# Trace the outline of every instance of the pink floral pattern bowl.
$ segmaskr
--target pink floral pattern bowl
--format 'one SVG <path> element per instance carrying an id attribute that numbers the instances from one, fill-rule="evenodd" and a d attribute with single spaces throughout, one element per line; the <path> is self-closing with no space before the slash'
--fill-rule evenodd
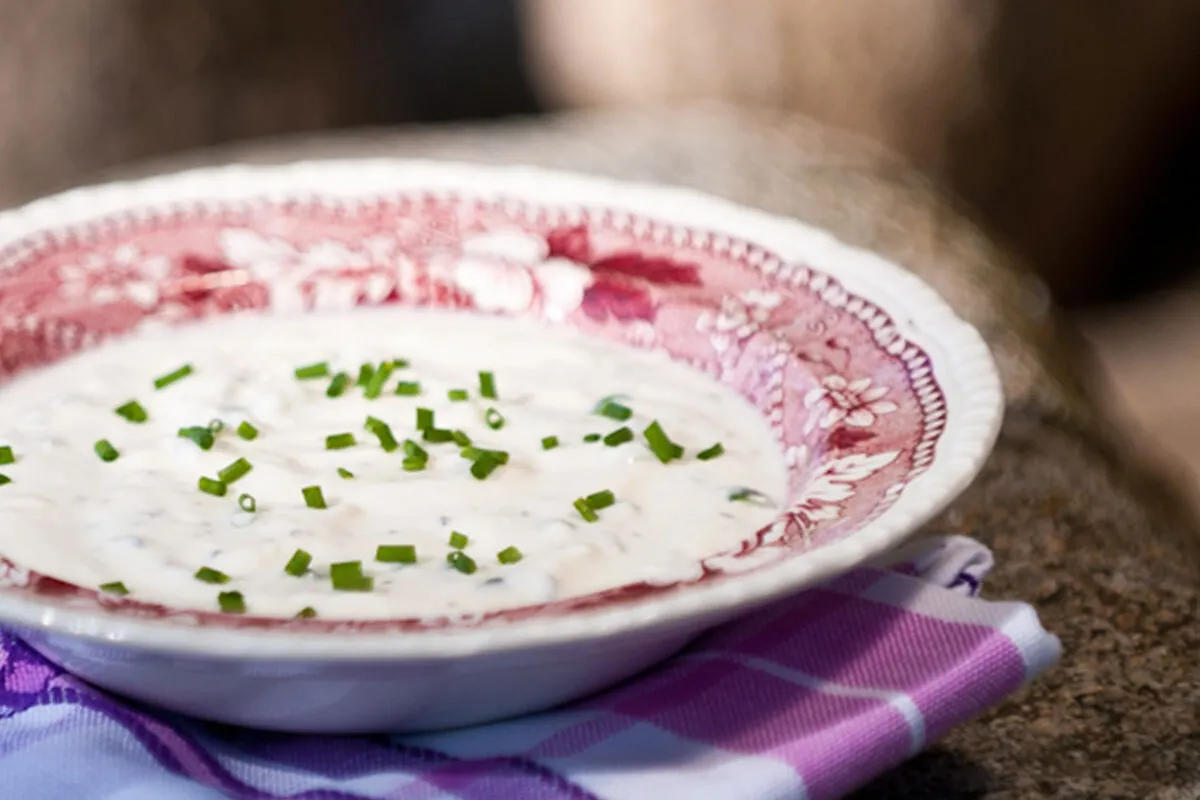
<path id="1" fill-rule="evenodd" d="M 465 313 L 533 316 L 638 347 L 662 350 L 740 391 L 770 422 L 789 467 L 790 502 L 773 524 L 748 533 L 739 546 L 706 558 L 702 577 L 681 584 L 631 584 L 599 594 L 489 615 L 361 621 L 283 620 L 177 610 L 99 594 L 0 558 L 0 621 L 19 630 L 42 654 L 102 686 L 177 710 L 227 722 L 305 731 L 412 730 L 467 724 L 543 708 L 600 688 L 660 660 L 706 628 L 883 554 L 949 503 L 972 480 L 996 439 L 1003 405 L 997 372 L 983 340 L 930 289 L 900 268 L 801 224 L 684 191 L 532 170 L 396 161 L 328 162 L 265 168 L 231 167 L 75 191 L 0 215 L 0 380 L 146 324 L 201 323 L 208 316 L 267 308 L 294 311 L 393 304 L 453 308 Z"/>

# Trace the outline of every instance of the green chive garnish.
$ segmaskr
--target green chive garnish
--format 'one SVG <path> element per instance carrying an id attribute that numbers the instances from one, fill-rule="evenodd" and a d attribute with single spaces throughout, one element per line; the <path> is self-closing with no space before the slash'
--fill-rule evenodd
<path id="1" fill-rule="evenodd" d="M 550 450 L 559 446 L 559 440 L 557 436 L 546 436 L 541 441 L 542 450 Z"/>
<path id="2" fill-rule="evenodd" d="M 493 457 L 489 453 L 484 453 L 472 463 L 470 470 L 471 474 L 478 480 L 485 480 L 500 464 L 499 460 Z"/>
<path id="3" fill-rule="evenodd" d="M 410 362 L 408 360 L 399 358 L 395 358 L 391 360 L 392 366 L 396 369 L 402 369 L 406 368 L 410 366 Z"/>
<path id="4" fill-rule="evenodd" d="M 463 431 L 459 430 L 454 430 L 452 433 L 452 438 L 455 443 L 461 447 L 470 446 L 472 442 L 471 438 Z"/>
<path id="5" fill-rule="evenodd" d="M 305 607 L 295 614 L 297 619 L 306 619 L 315 618 L 317 614 L 316 610 L 311 607 Z"/>
<path id="6" fill-rule="evenodd" d="M 404 471 L 411 472 L 422 471 L 428 466 L 428 460 L 423 458 L 407 457 L 402 460 L 401 464 Z"/>
<path id="7" fill-rule="evenodd" d="M 286 564 L 284 568 L 285 573 L 297 577 L 303 576 L 307 571 L 312 560 L 312 555 L 303 549 L 297 549 Z"/>
<path id="8" fill-rule="evenodd" d="M 259 431 L 254 425 L 247 421 L 242 421 L 236 430 L 237 435 L 244 440 L 251 441 L 257 438 Z"/>
<path id="9" fill-rule="evenodd" d="M 325 450 L 337 450 L 344 449 L 355 446 L 357 443 L 353 433 L 341 433 L 326 436 L 325 445 Z"/>
<path id="10" fill-rule="evenodd" d="M 427 451 L 422 448 L 418 443 L 411 439 L 406 439 L 403 444 L 404 452 L 406 457 L 423 460 L 428 460 L 429 456 Z"/>
<path id="11" fill-rule="evenodd" d="M 431 428 L 425 428 L 421 437 L 425 440 L 432 443 L 443 443 L 450 442 L 454 440 L 453 432 L 447 429 Z"/>
<path id="12" fill-rule="evenodd" d="M 246 605 L 242 593 L 237 591 L 229 591 L 218 593 L 218 602 L 220 609 L 223 613 L 238 614 L 246 613 Z"/>
<path id="13" fill-rule="evenodd" d="M 573 505 L 583 519 L 589 522 L 596 522 L 599 518 L 594 509 L 589 504 L 585 498 L 579 498 L 574 501 Z"/>
<path id="14" fill-rule="evenodd" d="M 434 412 L 426 408 L 416 408 L 416 429 L 422 431 L 434 427 Z"/>
<path id="15" fill-rule="evenodd" d="M 0 446 L 0 465 L 9 465 L 15 463 L 15 456 L 11 446 Z"/>
<path id="16" fill-rule="evenodd" d="M 225 496 L 228 488 L 224 482 L 203 476 L 198 479 L 198 487 L 200 491 L 214 496 L 221 497 Z"/>
<path id="17" fill-rule="evenodd" d="M 622 427 L 615 430 L 603 437 L 603 443 L 608 446 L 615 447 L 627 442 L 632 441 L 634 437 L 633 431 L 627 427 Z"/>
<path id="18" fill-rule="evenodd" d="M 718 442 L 697 454 L 697 458 L 702 461 L 712 460 L 724 454 L 724 449 L 722 444 Z"/>
<path id="19" fill-rule="evenodd" d="M 461 402 L 469 400 L 469 394 L 467 390 L 463 389 L 450 389 L 447 393 L 448 399 L 452 402 Z"/>
<path id="20" fill-rule="evenodd" d="M 131 400 L 115 409 L 115 413 L 132 423 L 143 423 L 147 421 L 148 415 L 143 406 L 135 400 Z"/>
<path id="21" fill-rule="evenodd" d="M 119 456 L 118 451 L 113 447 L 109 441 L 105 439 L 101 439 L 94 444 L 94 450 L 101 460 L 105 462 L 111 462 L 116 460 Z"/>
<path id="22" fill-rule="evenodd" d="M 337 398 L 344 394 L 350 384 L 350 377 L 348 373 L 344 372 L 338 372 L 332 379 L 326 390 L 326 396 L 330 398 Z"/>
<path id="23" fill-rule="evenodd" d="M 330 564 L 330 576 L 333 589 L 341 591 L 371 591 L 373 587 L 373 578 L 363 574 L 361 561 L 352 561 Z"/>
<path id="24" fill-rule="evenodd" d="M 215 418 L 208 423 L 208 429 L 214 436 L 220 433 L 224 428 L 224 424 L 222 420 Z"/>
<path id="25" fill-rule="evenodd" d="M 11 483 L 12 479 L 6 475 L 0 473 L 0 486 L 6 485 Z"/>
<path id="26" fill-rule="evenodd" d="M 194 368 L 189 364 L 185 364 L 177 369 L 154 380 L 154 389 L 160 390 L 192 374 Z"/>
<path id="27" fill-rule="evenodd" d="M 586 443 L 593 443 L 601 440 L 602 435 L 598 433 L 591 433 L 585 435 L 582 440 Z"/>
<path id="28" fill-rule="evenodd" d="M 747 502 L 759 505 L 768 506 L 772 505 L 770 498 L 766 495 L 756 490 L 745 487 L 738 487 L 730 490 L 727 499 L 732 502 Z"/>
<path id="29" fill-rule="evenodd" d="M 488 427 L 494 430 L 498 430 L 504 426 L 505 422 L 505 418 L 494 408 L 488 408 L 485 413 L 484 420 Z"/>
<path id="30" fill-rule="evenodd" d="M 371 399 L 375 399 L 379 397 L 382 392 L 384 386 L 394 370 L 394 368 L 391 362 L 383 362 L 375 371 L 364 387 L 364 397 Z"/>
<path id="31" fill-rule="evenodd" d="M 479 389 L 481 397 L 489 399 L 498 399 L 495 383 L 494 374 L 489 371 L 479 371 Z"/>
<path id="32" fill-rule="evenodd" d="M 203 450 L 210 450 L 214 442 L 214 437 L 211 431 L 207 427 L 193 426 L 179 429 L 177 435 L 181 438 L 186 438 L 191 440 L 199 447 Z"/>
<path id="33" fill-rule="evenodd" d="M 234 483 L 253 469 L 252 464 L 244 458 L 239 458 L 225 467 L 218 471 L 218 477 L 220 481 L 226 484 L 230 484 Z"/>
<path id="34" fill-rule="evenodd" d="M 337 467 L 337 473 L 341 478 L 346 479 L 352 479 L 356 476 L 352 472 L 342 467 Z"/>
<path id="35" fill-rule="evenodd" d="M 448 540 L 449 547 L 460 550 L 466 547 L 469 543 L 469 539 L 466 535 L 456 531 L 452 531 Z"/>
<path id="36" fill-rule="evenodd" d="M 362 386 L 366 386 L 373 376 L 375 371 L 374 365 L 369 363 L 365 363 L 361 365 L 355 384 L 355 385 Z"/>
<path id="37" fill-rule="evenodd" d="M 618 421 L 627 421 L 632 415 L 632 410 L 626 406 L 618 402 L 612 397 L 608 397 L 601 400 L 597 405 L 593 411 L 597 414 Z"/>
<path id="38" fill-rule="evenodd" d="M 212 584 L 223 584 L 227 583 L 231 580 L 229 576 L 217 570 L 204 566 L 194 572 L 194 578 L 200 581 Z"/>
<path id="39" fill-rule="evenodd" d="M 682 455 L 682 448 L 670 440 L 656 419 L 644 430 L 643 434 L 651 450 L 658 459 L 664 464 L 678 458 Z"/>
<path id="40" fill-rule="evenodd" d="M 461 551 L 456 550 L 447 554 L 447 561 L 453 568 L 462 573 L 468 575 L 473 574 L 476 570 L 476 564 L 472 558 Z"/>
<path id="41" fill-rule="evenodd" d="M 609 490 L 603 490 L 589 495 L 584 498 L 590 508 L 596 511 L 612 506 L 615 502 L 615 496 L 613 492 Z"/>
<path id="42" fill-rule="evenodd" d="M 460 451 L 460 454 L 463 458 L 474 462 L 484 455 L 485 451 L 472 445 L 464 446 Z"/>
<path id="43" fill-rule="evenodd" d="M 498 562 L 502 564 L 514 564 L 522 560 L 523 554 L 514 546 L 510 546 L 498 552 L 497 557 Z"/>
<path id="44" fill-rule="evenodd" d="M 411 545 L 378 545 L 375 557 L 377 561 L 385 563 L 402 563 L 409 564 L 416 563 L 417 559 L 415 546 Z"/>
<path id="45" fill-rule="evenodd" d="M 244 493 L 238 497 L 239 508 L 248 513 L 255 513 L 257 509 L 256 499 L 251 495 Z"/>
<path id="46" fill-rule="evenodd" d="M 421 394 L 421 387 L 419 382 L 399 382 L 395 389 L 394 394 L 401 396 L 417 396 Z"/>
<path id="47" fill-rule="evenodd" d="M 100 591 L 120 596 L 124 596 L 129 594 L 127 587 L 120 581 L 115 581 L 102 584 L 98 587 Z"/>
<path id="48" fill-rule="evenodd" d="M 306 506 L 313 509 L 326 509 L 327 507 L 322 490 L 320 486 L 311 486 L 302 488 L 302 493 Z"/>
<path id="49" fill-rule="evenodd" d="M 319 378 L 326 377 L 330 374 L 330 370 L 328 362 L 320 362 L 309 365 L 296 368 L 294 372 L 295 377 L 300 380 L 309 380 Z"/>
<path id="50" fill-rule="evenodd" d="M 376 418 L 368 416 L 365 426 L 368 431 L 375 435 L 385 452 L 394 452 L 399 446 L 390 428 L 387 424 Z"/>

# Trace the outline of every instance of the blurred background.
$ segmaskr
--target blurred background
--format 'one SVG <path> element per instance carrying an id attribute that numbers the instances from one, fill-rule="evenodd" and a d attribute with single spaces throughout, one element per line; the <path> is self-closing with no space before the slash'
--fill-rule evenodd
<path id="1" fill-rule="evenodd" d="M 1200 228 L 1193 223 L 1200 154 L 1200 3 L 1017 3 L 1000 0 L 737 0 L 0 0 L 0 207 L 91 180 L 120 165 L 223 142 L 347 127 L 445 124 L 597 106 L 668 106 L 718 102 L 753 109 L 785 109 L 867 136 L 911 160 L 972 218 L 1021 257 L 1076 319 L 1110 373 L 1114 390 L 1140 430 L 1200 476 L 1200 247 Z"/>

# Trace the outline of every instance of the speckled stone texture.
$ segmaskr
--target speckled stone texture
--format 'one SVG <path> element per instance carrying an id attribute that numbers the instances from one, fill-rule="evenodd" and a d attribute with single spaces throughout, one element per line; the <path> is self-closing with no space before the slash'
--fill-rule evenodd
<path id="1" fill-rule="evenodd" d="M 983 331 L 1000 365 L 1008 399 L 1007 421 L 995 452 L 974 486 L 929 529 L 972 533 L 994 548 L 999 562 L 985 590 L 992 598 L 1020 598 L 1035 603 L 1046 626 L 1063 639 L 1063 664 L 1006 703 L 948 735 L 939 745 L 860 790 L 858 798 L 1200 798 L 1200 526 L 1134 440 L 1111 423 L 1089 357 L 1055 312 L 1041 286 L 944 203 L 907 166 L 873 146 L 794 117 L 754 116 L 712 108 L 673 113 L 598 113 L 472 128 L 377 132 L 236 146 L 123 170 L 124 175 L 237 160 L 276 162 L 298 158 L 390 155 L 546 165 L 627 178 L 686 185 L 826 227 L 848 242 L 873 249 L 917 272 L 943 293 L 960 314 Z"/>

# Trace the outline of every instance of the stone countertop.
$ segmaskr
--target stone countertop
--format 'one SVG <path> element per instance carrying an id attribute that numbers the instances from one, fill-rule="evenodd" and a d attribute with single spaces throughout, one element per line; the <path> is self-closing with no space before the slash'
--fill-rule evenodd
<path id="1" fill-rule="evenodd" d="M 955 798 L 1103 797 L 1200 798 L 1200 524 L 1131 435 L 1118 428 L 1104 405 L 1104 389 L 1085 349 L 1056 313 L 1042 288 L 901 162 L 872 145 L 794 117 L 763 116 L 710 108 L 676 112 L 594 112 L 473 127 L 354 132 L 332 136 L 245 144 L 122 169 L 121 176 L 233 161 L 276 162 L 297 159 L 380 155 L 542 165 L 692 187 L 825 227 L 845 241 L 874 250 L 920 274 L 986 336 L 1001 369 L 1007 397 L 1007 417 L 996 450 L 973 487 L 928 528 L 971 533 L 995 549 L 998 563 L 986 586 L 987 595 L 1034 602 L 1047 628 L 1062 638 L 1063 663 L 1009 701 L 948 735 L 940 744 L 866 786 L 856 797 Z"/>

